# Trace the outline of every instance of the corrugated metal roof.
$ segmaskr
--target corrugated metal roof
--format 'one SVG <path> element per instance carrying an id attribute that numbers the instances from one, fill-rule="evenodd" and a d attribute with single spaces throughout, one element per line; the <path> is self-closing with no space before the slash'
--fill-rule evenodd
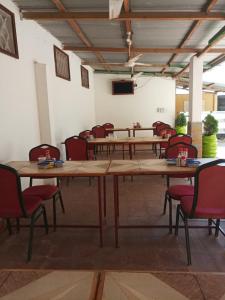
<path id="1" fill-rule="evenodd" d="M 193 21 L 189 21 L 185 20 L 181 21 L 174 20 L 168 21 L 157 20 L 152 21 L 140 20 L 131 21 L 133 47 L 142 48 L 177 48 L 183 40 L 185 36 L 193 25 Z M 77 23 L 86 37 L 94 47 L 126 48 L 126 33 L 125 22 L 101 20 L 78 20 Z M 201 12 L 205 10 L 208 0 L 130 0 L 130 10 L 134 12 L 171 12 L 175 11 L 180 12 Z M 85 43 L 80 38 L 76 32 L 70 26 L 67 21 L 60 21 L 39 21 L 38 23 L 47 30 L 64 44 L 71 45 L 78 47 L 86 47 Z M 183 47 L 204 48 L 208 45 L 208 41 L 225 25 L 225 20 L 223 21 L 202 21 Z M 109 0 L 60 0 L 67 11 L 100 12 L 108 12 L 109 8 Z M 20 9 L 30 11 L 58 11 L 54 3 L 50 0 L 14 0 Z M 145 53 L 138 62 L 167 64 L 173 54 L 165 53 Z M 127 53 L 100 52 L 103 58 L 107 62 L 126 62 L 128 57 Z M 188 64 L 194 53 L 186 53 L 182 54 L 177 54 L 172 61 L 172 64 Z M 76 53 L 81 59 L 98 62 L 98 60 L 94 52 L 78 52 Z M 218 0 L 212 8 L 211 12 L 225 12 L 225 0 Z M 209 53 L 203 56 L 204 64 L 218 57 L 221 53 Z M 159 68 L 144 68 L 136 67 L 137 70 L 142 70 L 158 72 L 163 70 Z M 182 68 L 174 67 L 168 67 L 165 72 L 179 72 Z M 225 38 L 214 47 L 221 48 L 225 48 Z M 110 70 L 128 71 L 129 68 L 114 67 Z M 94 68 L 103 70 L 104 66 L 97 66 Z"/>

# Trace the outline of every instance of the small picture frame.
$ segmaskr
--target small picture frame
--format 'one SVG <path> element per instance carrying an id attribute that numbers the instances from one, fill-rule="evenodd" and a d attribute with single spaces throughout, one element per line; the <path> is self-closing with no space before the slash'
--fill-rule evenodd
<path id="1" fill-rule="evenodd" d="M 70 75 L 69 57 L 68 55 L 59 48 L 55 46 L 54 45 L 54 50 L 55 68 L 56 76 L 69 81 L 71 80 Z"/>
<path id="2" fill-rule="evenodd" d="M 14 13 L 13 13 L 5 7 L 4 6 L 0 4 L 0 52 L 18 59 L 19 57 L 16 32 L 15 22 L 15 18 Z"/>
<path id="3" fill-rule="evenodd" d="M 89 88 L 89 74 L 88 70 L 81 65 L 81 83 L 83 87 Z"/>

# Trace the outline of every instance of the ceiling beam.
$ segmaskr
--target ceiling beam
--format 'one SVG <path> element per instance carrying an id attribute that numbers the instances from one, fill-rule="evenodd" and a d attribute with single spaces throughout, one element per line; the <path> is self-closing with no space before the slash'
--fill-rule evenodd
<path id="1" fill-rule="evenodd" d="M 133 48 L 133 51 L 136 53 L 173 53 L 177 54 L 188 53 L 193 53 L 195 54 L 200 52 L 204 49 L 200 48 Z M 65 44 L 63 48 L 64 50 L 68 50 L 78 52 L 93 52 L 97 51 L 101 52 L 122 53 L 126 53 L 128 52 L 128 48 L 123 47 L 125 48 L 104 47 L 78 47 L 71 45 L 67 45 Z M 225 53 L 225 48 L 213 48 L 209 50 L 209 53 Z"/>
<path id="2" fill-rule="evenodd" d="M 126 32 L 131 32 L 132 34 L 132 29 L 131 22 L 132 21 L 129 20 L 125 21 Z M 127 13 L 129 13 L 130 9 L 129 0 L 124 0 L 123 5 L 124 3 L 124 11 Z"/>
<path id="3" fill-rule="evenodd" d="M 201 20 L 196 20 L 198 21 L 194 21 L 187 33 L 185 35 L 178 47 L 178 48 L 182 48 L 189 40 L 193 34 L 198 28 L 202 22 Z M 208 0 L 206 4 L 203 9 L 206 13 L 209 13 L 218 0 Z M 171 58 L 169 60 L 167 64 L 168 64 L 168 66 L 172 63 L 177 56 L 176 54 L 173 54 Z M 162 71 L 163 74 L 167 68 L 163 68 Z"/>
<path id="4" fill-rule="evenodd" d="M 67 20 L 67 23 L 76 34 L 79 38 L 84 44 L 84 45 L 89 48 L 94 46 L 92 44 L 90 41 L 83 31 L 82 30 L 78 23 L 74 20 Z M 61 0 L 52 0 L 52 1 L 58 9 L 61 12 L 66 13 L 66 9 L 62 3 Z M 106 62 L 103 57 L 99 51 L 92 51 L 96 56 L 99 62 L 103 63 Z M 105 67 L 109 70 L 111 69 L 109 67 Z"/>
<path id="5" fill-rule="evenodd" d="M 225 20 L 225 13 L 215 12 L 211 13 L 203 12 L 179 12 L 175 11 L 173 12 L 121 12 L 120 16 L 114 20 L 122 21 L 135 20 L 150 21 L 159 20 L 163 21 L 164 20 L 175 20 L 179 21 L 188 20 L 199 20 L 218 21 Z M 89 20 L 109 20 L 108 12 L 74 12 L 68 11 L 62 12 L 43 12 L 26 11 L 22 12 L 23 19 L 42 20 L 72 20 L 76 19 Z"/>
<path id="6" fill-rule="evenodd" d="M 200 52 L 195 56 L 200 57 L 204 55 L 209 52 L 212 48 L 214 46 L 222 40 L 225 36 L 225 26 L 220 30 L 208 41 L 208 45 Z M 189 68 L 189 63 L 185 68 L 176 74 L 175 74 L 174 78 L 176 78 L 180 76 L 183 73 Z"/>

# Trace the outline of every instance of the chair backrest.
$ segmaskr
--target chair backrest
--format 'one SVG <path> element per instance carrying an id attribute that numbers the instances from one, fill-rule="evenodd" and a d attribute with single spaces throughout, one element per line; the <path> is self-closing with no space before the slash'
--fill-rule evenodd
<path id="1" fill-rule="evenodd" d="M 159 126 L 157 125 L 164 124 L 163 122 L 159 121 L 155 121 L 152 125 L 152 127 L 155 127 L 153 130 L 153 135 L 156 135 L 156 127 Z"/>
<path id="2" fill-rule="evenodd" d="M 80 137 L 85 139 L 91 135 L 93 135 L 93 132 L 90 130 L 87 130 L 83 131 L 79 133 L 79 137 Z"/>
<path id="3" fill-rule="evenodd" d="M 159 132 L 159 136 L 164 136 L 162 135 L 169 134 L 171 136 L 170 139 L 171 137 L 176 135 L 176 129 L 172 128 L 164 128 L 166 129 L 161 129 Z"/>
<path id="4" fill-rule="evenodd" d="M 67 138 L 65 141 L 66 155 L 66 159 L 69 160 L 88 160 L 88 144 L 86 140 L 86 139 L 83 138 L 78 136 L 74 136 Z"/>
<path id="5" fill-rule="evenodd" d="M 159 132 L 163 129 L 170 128 L 172 127 L 168 124 L 166 124 L 162 123 L 164 124 L 160 124 L 156 126 L 156 130 L 154 131 L 156 131 L 156 135 L 160 136 L 159 135 Z"/>
<path id="6" fill-rule="evenodd" d="M 192 137 L 189 135 L 181 134 L 178 134 L 174 135 L 170 137 L 168 142 L 169 144 L 170 145 L 182 142 L 188 144 L 192 144 Z"/>
<path id="7" fill-rule="evenodd" d="M 26 216 L 27 215 L 24 204 L 22 195 L 20 178 L 16 170 L 8 166 L 7 166 L 0 164 L 0 217 L 5 217 L 5 218 L 9 217 L 14 217 L 18 215 L 22 216 Z"/>
<path id="8" fill-rule="evenodd" d="M 111 123 L 106 123 L 102 125 L 104 128 L 105 129 L 113 129 L 114 127 L 115 126 Z M 113 131 L 109 130 L 107 130 L 106 133 L 106 135 L 110 135 L 108 134 L 113 133 Z"/>
<path id="9" fill-rule="evenodd" d="M 92 128 L 93 134 L 95 138 L 104 138 L 106 136 L 106 132 L 104 127 L 100 125 L 96 125 L 98 126 L 95 126 Z"/>
<path id="10" fill-rule="evenodd" d="M 60 158 L 60 150 L 58 148 L 48 144 L 42 144 L 32 148 L 29 152 L 29 160 L 32 161 L 37 161 L 38 159 L 38 157 L 44 156 L 45 158 L 47 152 L 49 153 L 51 158 L 56 158 L 54 159 L 59 160 Z"/>
<path id="11" fill-rule="evenodd" d="M 169 146 L 165 151 L 165 157 L 168 158 L 177 158 L 179 151 L 180 148 L 186 148 L 188 153 L 188 158 L 197 158 L 198 154 L 198 151 L 196 147 L 190 144 L 183 143 L 181 142 L 182 143 L 177 143 Z"/>
<path id="12" fill-rule="evenodd" d="M 196 172 L 195 179 L 195 185 L 194 198 L 191 212 L 190 217 L 194 217 L 196 211 L 200 210 L 205 211 L 206 215 L 211 212 L 212 207 L 215 214 L 215 219 L 216 218 L 225 218 L 225 203 L 224 199 L 225 191 L 225 186 L 224 182 L 225 178 L 225 159 L 219 159 L 214 161 L 204 164 L 198 167 Z M 221 210 L 223 211 L 223 215 L 221 215 Z M 215 213 L 218 212 L 218 215 Z"/>

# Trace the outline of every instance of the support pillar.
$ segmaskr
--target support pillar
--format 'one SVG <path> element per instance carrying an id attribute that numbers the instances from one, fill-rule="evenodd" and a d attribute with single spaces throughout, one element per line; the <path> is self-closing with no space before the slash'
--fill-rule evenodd
<path id="1" fill-rule="evenodd" d="M 190 65 L 189 76 L 189 117 L 188 132 L 192 137 L 192 144 L 198 148 L 198 157 L 202 157 L 202 122 L 201 118 L 202 108 L 202 83 L 203 67 L 203 63 L 202 59 L 197 57 L 198 56 L 193 56 L 191 59 Z"/>

